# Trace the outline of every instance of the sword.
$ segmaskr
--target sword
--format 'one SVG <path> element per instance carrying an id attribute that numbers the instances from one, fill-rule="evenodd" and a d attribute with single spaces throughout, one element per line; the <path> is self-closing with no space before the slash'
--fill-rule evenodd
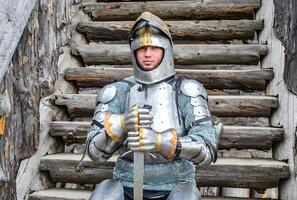
<path id="1" fill-rule="evenodd" d="M 143 200 L 143 186 L 144 168 L 144 152 L 138 151 L 140 152 L 134 152 L 133 170 L 134 178 L 133 176 L 134 182 L 134 187 L 133 185 L 134 191 L 134 200 Z M 151 109 L 152 109 L 152 106 L 148 105 L 144 105 L 144 108 Z M 142 129 L 140 126 L 139 130 L 140 134 L 142 133 Z"/>
<path id="2" fill-rule="evenodd" d="M 134 200 L 143 200 L 143 185 L 144 167 L 144 153 L 142 152 L 134 152 L 134 161 L 133 165 L 134 177 Z"/>

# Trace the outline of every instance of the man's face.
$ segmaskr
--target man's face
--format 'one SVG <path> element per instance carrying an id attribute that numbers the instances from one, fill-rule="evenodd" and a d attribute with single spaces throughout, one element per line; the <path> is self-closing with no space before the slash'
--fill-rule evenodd
<path id="1" fill-rule="evenodd" d="M 137 62 L 140 68 L 145 71 L 149 71 L 154 69 L 158 67 L 161 62 L 163 58 L 163 49 L 158 47 L 150 46 L 144 46 L 146 47 L 142 47 L 136 50 L 136 56 Z"/>

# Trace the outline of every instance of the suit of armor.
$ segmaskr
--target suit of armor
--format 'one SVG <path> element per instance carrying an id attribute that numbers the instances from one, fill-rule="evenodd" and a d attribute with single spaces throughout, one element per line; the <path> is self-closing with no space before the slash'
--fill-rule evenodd
<path id="1" fill-rule="evenodd" d="M 144 12 L 136 21 L 131 31 L 130 42 L 134 75 L 123 80 L 103 87 L 97 97 L 96 108 L 87 140 L 87 151 L 90 158 L 97 163 L 101 163 L 107 160 L 118 150 L 119 156 L 113 174 L 113 180 L 104 181 L 98 185 L 92 195 L 91 199 L 104 199 L 104 194 L 109 195 L 109 199 L 124 199 L 124 190 L 127 198 L 133 185 L 133 151 L 143 151 L 145 155 L 144 182 L 145 199 L 154 199 L 158 197 L 168 197 L 168 199 L 180 199 L 181 191 L 184 199 L 200 199 L 200 195 L 196 187 L 195 176 L 195 165 L 208 165 L 216 161 L 217 132 L 213 126 L 207 103 L 207 93 L 203 86 L 197 81 L 179 77 L 175 74 L 172 51 L 172 40 L 169 32 L 163 21 L 150 13 Z M 162 61 L 156 69 L 145 71 L 139 67 L 135 55 L 135 51 L 144 46 L 153 46 L 162 48 L 164 52 Z"/>

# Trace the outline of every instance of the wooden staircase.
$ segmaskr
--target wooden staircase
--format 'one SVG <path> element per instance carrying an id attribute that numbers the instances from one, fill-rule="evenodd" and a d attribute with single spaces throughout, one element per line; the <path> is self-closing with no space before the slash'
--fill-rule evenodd
<path id="1" fill-rule="evenodd" d="M 278 107 L 278 97 L 264 95 L 267 82 L 273 79 L 273 70 L 261 68 L 261 60 L 269 51 L 266 45 L 258 42 L 257 36 L 266 21 L 255 19 L 255 14 L 261 5 L 260 0 L 208 0 L 186 1 L 131 1 L 114 2 L 106 0 L 98 2 L 82 2 L 82 8 L 85 14 L 90 16 L 93 21 L 85 21 L 77 24 L 77 30 L 86 37 L 90 44 L 76 44 L 72 46 L 73 57 L 82 59 L 84 64 L 79 68 L 70 68 L 65 71 L 65 79 L 76 84 L 77 88 L 77 94 L 64 94 L 56 95 L 55 104 L 59 106 L 66 106 L 71 120 L 67 121 L 54 121 L 50 123 L 50 135 L 62 140 L 66 145 L 84 143 L 94 110 L 96 94 L 103 85 L 116 81 L 133 74 L 127 37 L 130 28 L 134 20 L 144 11 L 150 11 L 168 21 L 174 42 L 174 57 L 178 74 L 200 81 L 207 89 L 209 96 L 209 105 L 211 112 L 215 117 L 215 123 L 221 122 L 225 125 L 219 144 L 219 160 L 208 168 L 197 168 L 196 176 L 198 187 L 222 187 L 249 188 L 262 191 L 268 188 L 278 187 L 279 179 L 289 178 L 289 168 L 286 162 L 274 160 L 271 151 L 273 143 L 283 141 L 284 133 L 282 128 L 269 126 L 269 118 L 274 109 Z M 28 198 L 32 200 L 55 199 L 69 200 L 74 199 L 88 199 L 91 193 L 90 185 L 111 177 L 116 155 L 111 158 L 107 163 L 97 166 L 88 157 L 84 162 L 85 169 L 81 172 L 75 172 L 75 166 L 83 154 L 71 151 L 44 156 L 41 161 L 40 170 L 48 172 L 51 178 L 60 187 L 46 190 L 33 192 Z M 257 198 L 204 197 L 204 199 L 220 200 L 227 199 L 258 199 Z M 74 183 L 84 189 L 70 189 L 66 187 L 67 183 Z M 234 155 L 226 154 L 230 148 L 236 151 Z M 250 151 L 261 152 L 255 157 Z"/>

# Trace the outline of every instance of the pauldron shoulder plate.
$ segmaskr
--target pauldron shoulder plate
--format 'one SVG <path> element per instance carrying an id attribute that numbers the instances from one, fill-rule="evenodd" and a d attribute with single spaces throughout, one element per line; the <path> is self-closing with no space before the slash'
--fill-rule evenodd
<path id="1" fill-rule="evenodd" d="M 115 84 L 111 84 L 104 86 L 98 94 L 96 101 L 96 105 L 98 105 L 98 103 L 102 103 L 105 104 L 109 102 L 116 96 L 116 92 L 117 90 Z"/>
<path id="2" fill-rule="evenodd" d="M 186 95 L 187 96 L 194 98 L 200 96 L 201 96 L 205 99 L 207 99 L 207 93 L 202 84 L 195 80 L 184 79 L 181 83 L 181 86 L 180 86 L 182 93 Z"/>

